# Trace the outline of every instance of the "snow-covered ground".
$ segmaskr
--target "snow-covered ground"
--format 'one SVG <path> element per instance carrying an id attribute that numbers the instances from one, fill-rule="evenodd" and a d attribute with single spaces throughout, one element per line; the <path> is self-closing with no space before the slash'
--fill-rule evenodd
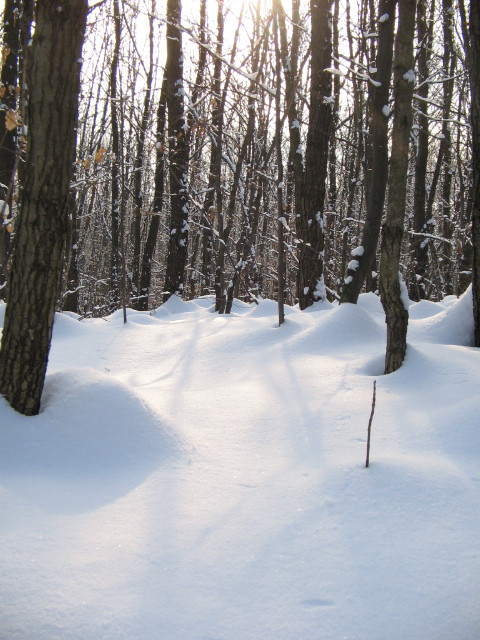
<path id="1" fill-rule="evenodd" d="M 372 294 L 362 295 L 358 306 L 320 304 L 306 313 L 288 307 L 285 325 L 278 329 L 275 303 L 267 300 L 252 306 L 237 302 L 230 317 L 213 314 L 211 298 L 184 303 L 175 297 L 152 314 L 130 311 L 124 326 L 121 311 L 106 319 L 79 320 L 71 314 L 57 315 L 41 414 L 31 419 L 16 414 L 0 398 L 0 639 L 9 640 L 479 640 L 480 631 L 480 351 L 471 346 L 473 331 L 471 292 L 460 299 L 448 298 L 441 303 L 420 302 L 411 306 L 407 359 L 398 373 L 382 376 L 386 330 L 380 301 Z M 366 441 L 374 378 L 377 385 L 370 468 L 365 470 Z"/>

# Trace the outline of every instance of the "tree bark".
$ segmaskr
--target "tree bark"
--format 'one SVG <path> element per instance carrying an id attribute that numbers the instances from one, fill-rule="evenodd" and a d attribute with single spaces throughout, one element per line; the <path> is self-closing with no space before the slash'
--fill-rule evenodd
<path id="1" fill-rule="evenodd" d="M 372 78 L 375 83 L 370 95 L 370 112 L 369 133 L 371 141 L 372 157 L 371 171 L 368 179 L 369 187 L 369 196 L 367 202 L 367 212 L 361 242 L 363 249 L 363 255 L 356 255 L 351 268 L 347 270 L 347 275 L 341 296 L 341 302 L 356 303 L 364 282 L 372 268 L 376 253 L 382 220 L 388 176 L 388 137 L 389 95 L 391 78 L 396 5 L 396 0 L 380 0 L 378 18 L 388 15 L 388 18 L 378 23 L 378 44 L 376 62 L 377 73 L 372 73 Z"/>
<path id="2" fill-rule="evenodd" d="M 472 0 L 470 4 L 470 40 L 468 65 L 470 74 L 471 94 L 472 153 L 474 179 L 472 221 L 473 232 L 473 301 L 475 332 L 475 346 L 480 347 L 480 4 Z"/>
<path id="3" fill-rule="evenodd" d="M 147 73 L 144 102 L 141 121 L 139 130 L 137 134 L 137 141 L 134 168 L 134 192 L 133 196 L 134 204 L 134 247 L 132 265 L 132 280 L 134 292 L 134 298 L 132 301 L 132 307 L 140 311 L 141 299 L 142 295 L 141 290 L 141 229 L 142 225 L 144 200 L 142 189 L 142 184 L 144 172 L 145 152 L 145 143 L 150 116 L 151 94 L 153 75 L 154 31 L 155 0 L 152 0 L 151 13 L 149 17 L 149 65 Z"/>
<path id="4" fill-rule="evenodd" d="M 282 126 L 280 105 L 281 83 L 281 59 L 279 43 L 278 11 L 276 11 L 274 5 L 274 29 L 275 51 L 275 74 L 276 84 L 275 107 L 275 143 L 277 163 L 277 175 L 276 179 L 277 185 L 277 228 L 278 250 L 277 275 L 278 281 L 278 307 L 279 327 L 284 323 L 285 315 L 285 262 L 284 257 L 285 253 L 284 242 L 285 206 L 283 194 L 283 185 L 284 175 L 282 153 Z"/>
<path id="5" fill-rule="evenodd" d="M 167 0 L 167 61 L 166 65 L 167 89 L 168 131 L 170 197 L 170 229 L 164 290 L 164 302 L 173 294 L 181 295 L 184 287 L 184 274 L 187 260 L 188 238 L 188 146 L 184 106 L 182 32 L 180 28 L 181 14 L 181 0 Z"/>
<path id="6" fill-rule="evenodd" d="M 215 195 L 220 193 L 222 148 L 223 148 L 223 116 L 224 112 L 221 91 L 221 80 L 223 37 L 224 29 L 223 0 L 217 0 L 217 24 L 216 53 L 214 61 L 212 108 L 212 120 L 211 143 L 208 183 L 203 203 L 202 266 L 203 294 L 208 294 L 212 283 L 213 231 L 215 220 Z M 217 211 L 221 210 L 221 203 L 217 201 Z"/>
<path id="7" fill-rule="evenodd" d="M 392 373 L 400 367 L 405 357 L 408 320 L 408 311 L 402 299 L 399 270 L 400 266 L 400 254 L 404 225 L 409 148 L 409 142 L 412 120 L 412 100 L 414 84 L 413 65 L 413 44 L 416 4 L 415 0 L 402 0 L 399 5 L 399 21 L 395 44 L 394 81 L 394 114 L 390 168 L 388 183 L 388 202 L 386 220 L 383 227 L 380 272 L 380 289 L 382 304 L 386 315 L 387 331 L 387 344 L 385 364 L 385 374 Z"/>
<path id="8" fill-rule="evenodd" d="M 120 147 L 120 136 L 118 118 L 117 76 L 121 35 L 121 19 L 119 4 L 119 0 L 114 0 L 114 13 L 115 43 L 111 66 L 110 87 L 111 124 L 112 134 L 112 157 L 111 195 L 111 286 L 109 312 L 117 310 L 120 303 L 120 270 L 121 266 L 119 233 L 120 221 L 121 194 L 120 183 L 121 176 L 120 155 L 123 151 Z"/>
<path id="9" fill-rule="evenodd" d="M 157 114 L 156 152 L 154 193 L 152 218 L 150 222 L 141 262 L 140 291 L 138 306 L 138 310 L 144 311 L 148 310 L 148 302 L 152 271 L 152 261 L 156 246 L 161 214 L 163 210 L 165 178 L 165 154 L 166 104 L 166 76 L 164 76 L 162 85 Z"/>
<path id="10" fill-rule="evenodd" d="M 415 168 L 413 226 L 415 234 L 412 239 L 413 273 L 410 281 L 409 292 L 410 298 L 417 301 L 426 297 L 425 279 L 428 266 L 428 238 L 416 234 L 431 233 L 432 229 L 427 223 L 426 212 L 427 193 L 426 188 L 426 181 L 429 141 L 428 101 L 429 89 L 429 65 L 432 42 L 435 2 L 433 2 L 430 9 L 429 23 L 427 26 L 426 9 L 427 5 L 426 0 L 419 0 L 417 7 L 417 37 L 419 49 L 418 58 L 418 88 L 416 92 L 419 97 L 417 101 L 418 117 L 418 126 Z"/>
<path id="11" fill-rule="evenodd" d="M 300 308 L 304 310 L 316 301 L 325 299 L 325 290 L 323 270 L 324 248 L 324 211 L 328 162 L 328 153 L 332 116 L 331 92 L 332 86 L 331 73 L 327 69 L 331 66 L 332 46 L 331 19 L 331 0 L 310 0 L 312 32 L 310 112 L 305 159 L 305 168 L 302 189 L 302 200 L 298 226 L 299 237 L 301 241 L 300 247 L 297 292 Z"/>
<path id="12" fill-rule="evenodd" d="M 29 106 L 29 134 L 26 175 L 6 310 L 0 359 L 0 390 L 13 408 L 27 415 L 36 415 L 39 410 L 48 358 L 55 309 L 59 288 L 64 244 L 68 226 L 68 196 L 75 152 L 75 129 L 77 120 L 81 54 L 87 13 L 87 0 L 38 0 L 36 7 L 36 28 L 33 46 Z"/>

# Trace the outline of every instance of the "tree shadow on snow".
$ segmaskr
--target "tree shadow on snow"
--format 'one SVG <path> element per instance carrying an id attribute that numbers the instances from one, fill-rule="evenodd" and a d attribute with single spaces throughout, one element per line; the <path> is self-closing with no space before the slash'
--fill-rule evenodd
<path id="1" fill-rule="evenodd" d="M 91 369 L 75 369 L 47 376 L 40 415 L 28 418 L 17 414 L 0 397 L 0 484 L 46 511 L 58 513 L 79 513 L 95 509 L 124 495 L 140 484 L 156 469 L 177 459 L 182 450 L 180 441 L 166 424 L 125 385 Z"/>

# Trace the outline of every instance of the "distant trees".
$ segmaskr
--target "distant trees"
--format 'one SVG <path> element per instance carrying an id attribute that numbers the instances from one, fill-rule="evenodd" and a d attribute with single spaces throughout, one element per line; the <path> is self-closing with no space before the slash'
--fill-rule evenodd
<path id="1" fill-rule="evenodd" d="M 30 128 L 20 217 L 17 222 L 13 263 L 9 278 L 7 303 L 0 356 L 0 391 L 15 409 L 27 415 L 38 414 L 48 356 L 55 309 L 58 298 L 64 246 L 67 231 L 68 211 L 67 205 L 75 152 L 75 129 L 77 120 L 81 57 L 87 10 L 87 0 L 38 0 L 36 4 L 36 28 L 31 61 L 28 118 Z"/>
<path id="2" fill-rule="evenodd" d="M 6 0 L 3 19 L 3 34 L 2 59 L 0 91 L 4 114 L 0 119 L 0 260 L 0 298 L 4 297 L 6 274 L 7 255 L 9 251 L 11 224 L 9 220 L 13 201 L 17 145 L 17 126 L 20 120 L 20 115 L 17 111 L 17 104 L 20 88 L 18 80 L 18 62 L 20 46 L 20 20 L 21 4 L 20 0 Z"/>

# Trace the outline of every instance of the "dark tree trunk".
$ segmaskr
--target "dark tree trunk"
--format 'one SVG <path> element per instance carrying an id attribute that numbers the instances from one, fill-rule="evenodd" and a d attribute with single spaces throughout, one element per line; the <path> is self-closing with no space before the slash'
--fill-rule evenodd
<path id="1" fill-rule="evenodd" d="M 156 246 L 161 214 L 163 210 L 163 206 L 165 179 L 165 143 L 166 115 L 166 86 L 167 88 L 166 75 L 164 77 L 162 85 L 157 114 L 156 154 L 154 196 L 153 203 L 153 211 L 142 256 L 141 266 L 140 287 L 140 292 L 137 310 L 148 311 L 148 302 L 152 271 L 152 261 Z"/>
<path id="2" fill-rule="evenodd" d="M 472 218 L 473 228 L 473 297 L 475 332 L 475 346 L 480 347 L 480 3 L 472 1 L 470 5 L 470 28 L 469 65 L 471 88 L 471 113 L 472 135 L 472 148 L 474 181 Z"/>
<path id="3" fill-rule="evenodd" d="M 369 196 L 367 202 L 367 212 L 361 242 L 363 249 L 363 254 L 355 256 L 355 260 L 348 271 L 341 297 L 341 302 L 356 303 L 364 282 L 371 271 L 375 259 L 382 220 L 388 176 L 388 110 L 393 51 L 393 38 L 395 22 L 396 0 L 380 0 L 379 7 L 379 18 L 385 15 L 389 16 L 387 20 L 378 23 L 379 32 L 376 65 L 377 72 L 372 74 L 375 84 L 370 95 L 370 112 L 369 133 L 372 152 L 371 169 L 368 179 L 369 189 Z"/>
<path id="4" fill-rule="evenodd" d="M 66 290 L 63 296 L 62 310 L 77 313 L 79 312 L 79 283 L 78 254 L 79 232 L 77 220 L 77 200 L 76 195 L 72 189 L 69 194 L 68 211 L 69 209 L 68 232 L 66 246 L 67 251 L 66 262 L 66 276 L 65 278 Z"/>
<path id="5" fill-rule="evenodd" d="M 283 168 L 282 149 L 282 125 L 280 104 L 281 84 L 281 58 L 279 44 L 278 12 L 274 9 L 274 28 L 275 50 L 276 57 L 275 64 L 276 91 L 275 100 L 275 113 L 276 117 L 275 136 L 275 142 L 277 165 L 277 225 L 278 253 L 277 273 L 278 283 L 278 307 L 279 327 L 284 323 L 285 315 L 285 262 L 284 257 L 285 253 L 284 240 L 285 211 L 286 207 L 284 202 L 283 191 L 284 172 Z"/>
<path id="6" fill-rule="evenodd" d="M 422 234 L 431 233 L 432 229 L 427 223 L 426 212 L 426 179 L 429 143 L 428 115 L 429 75 L 429 64 L 432 42 L 435 1 L 430 8 L 430 19 L 427 27 L 426 9 L 427 5 L 426 0 L 419 0 L 417 7 L 417 37 L 419 49 L 418 56 L 418 88 L 416 92 L 419 97 L 417 101 L 418 117 L 417 144 L 415 164 L 413 238 L 411 243 L 413 258 L 413 272 L 409 288 L 410 299 L 417 301 L 426 297 L 425 279 L 428 266 L 428 239 Z"/>
<path id="7" fill-rule="evenodd" d="M 292 27 L 293 31 L 291 48 L 289 52 L 284 8 L 280 0 L 275 0 L 274 6 L 278 16 L 278 20 L 282 66 L 285 79 L 285 96 L 290 138 L 289 163 L 288 167 L 289 181 L 293 183 L 293 216 L 295 220 L 300 216 L 301 206 L 301 197 L 303 185 L 304 174 L 303 155 L 301 147 L 301 135 L 296 94 L 298 87 L 298 65 L 299 29 L 298 25 L 300 20 L 299 9 L 299 0 L 292 0 Z"/>
<path id="8" fill-rule="evenodd" d="M 402 299 L 399 275 L 401 244 L 404 226 L 410 133 L 412 121 L 412 100 L 414 83 L 413 68 L 413 41 L 415 22 L 416 0 L 402 0 L 399 5 L 399 21 L 395 44 L 394 81 L 394 114 L 390 168 L 388 183 L 388 203 L 386 219 L 383 227 L 380 272 L 380 289 L 382 304 L 386 315 L 387 331 L 387 344 L 385 366 L 385 373 L 392 373 L 400 367 L 405 356 L 408 321 L 408 311 Z"/>
<path id="9" fill-rule="evenodd" d="M 221 165 L 223 142 L 223 111 L 221 92 L 221 79 L 223 36 L 224 29 L 223 0 L 218 0 L 217 9 L 217 26 L 216 55 L 214 61 L 213 86 L 212 127 L 209 171 L 208 178 L 208 184 L 203 204 L 202 263 L 203 294 L 208 294 L 212 283 L 213 235 L 213 230 L 215 222 L 215 193 L 220 194 Z M 221 209 L 221 203 L 217 202 L 217 210 Z"/>
<path id="10" fill-rule="evenodd" d="M 0 391 L 15 409 L 27 415 L 36 415 L 39 410 L 48 358 L 56 302 L 58 294 L 68 216 L 67 212 L 69 188 L 75 153 L 75 128 L 77 120 L 81 52 L 86 22 L 87 0 L 38 0 L 36 7 L 36 27 L 32 56 L 30 96 L 29 101 L 29 135 L 26 178 L 23 193 L 21 212 L 17 230 L 15 252 L 8 295 L 0 357 Z"/>
<path id="11" fill-rule="evenodd" d="M 114 0 L 115 43 L 111 66 L 110 87 L 111 120 L 112 138 L 112 156 L 111 195 L 111 290 L 110 294 L 111 298 L 109 308 L 111 313 L 119 307 L 120 301 L 120 271 L 121 265 L 119 236 L 121 197 L 120 181 L 121 177 L 120 154 L 123 152 L 120 147 L 120 136 L 118 118 L 117 74 L 119 59 L 119 54 L 121 35 L 121 19 L 119 4 L 119 0 Z"/>
<path id="12" fill-rule="evenodd" d="M 305 167 L 302 191 L 302 201 L 300 215 L 298 219 L 298 231 L 301 242 L 300 248 L 297 292 L 301 310 L 311 306 L 316 300 L 325 300 L 325 290 L 323 270 L 324 246 L 324 211 L 328 162 L 328 152 L 332 118 L 331 91 L 332 87 L 331 72 L 326 70 L 331 66 L 332 46 L 331 19 L 331 0 L 310 0 L 311 12 L 312 34 L 310 112 L 305 159 Z"/>
<path id="13" fill-rule="evenodd" d="M 142 225 L 144 200 L 142 189 L 142 185 L 144 170 L 144 155 L 145 143 L 150 116 L 151 94 L 153 75 L 154 31 L 155 0 L 152 0 L 151 13 L 149 17 L 149 65 L 147 73 L 144 101 L 142 116 L 139 130 L 137 134 L 137 140 L 134 169 L 134 192 L 133 196 L 134 206 L 134 247 L 132 265 L 132 280 L 134 292 L 134 298 L 132 301 L 132 307 L 140 311 L 141 299 L 142 295 L 141 290 L 141 229 Z"/>
<path id="14" fill-rule="evenodd" d="M 340 78 L 339 74 L 335 74 L 333 80 L 333 118 L 330 142 L 329 159 L 329 172 L 327 206 L 325 248 L 325 282 L 327 290 L 327 294 L 335 291 L 337 283 L 337 271 L 335 263 L 335 248 L 338 216 L 336 211 L 337 197 L 337 143 L 336 139 L 339 120 L 340 100 Z M 339 57 L 339 25 L 340 5 L 339 0 L 334 0 L 333 33 L 333 56 L 336 61 Z"/>
<path id="15" fill-rule="evenodd" d="M 164 292 L 164 302 L 173 294 L 181 295 L 184 287 L 184 276 L 187 259 L 188 241 L 188 146 L 184 107 L 183 66 L 182 33 L 180 28 L 181 14 L 181 0 L 167 0 L 167 61 L 166 66 L 167 90 L 168 132 L 170 199 L 170 233 L 169 237 Z"/>
<path id="16" fill-rule="evenodd" d="M 260 0 L 256 2 L 256 15 L 254 36 L 252 40 L 253 47 L 251 72 L 255 79 L 250 82 L 248 102 L 248 121 L 245 135 L 235 168 L 233 180 L 228 202 L 227 215 L 227 223 L 224 228 L 221 238 L 223 242 L 220 251 L 225 256 L 227 249 L 227 243 L 233 226 L 237 195 L 240 189 L 244 164 L 250 155 L 251 160 L 249 170 L 251 170 L 253 161 L 253 150 L 255 137 L 257 100 L 256 95 L 256 82 L 261 75 L 265 58 L 265 47 L 263 47 L 262 56 L 260 56 L 261 48 L 266 42 L 265 36 L 268 30 L 264 30 L 264 37 L 260 37 Z M 242 211 L 241 236 L 238 245 L 240 255 L 237 256 L 237 261 L 234 265 L 234 273 L 227 287 L 225 288 L 224 273 L 220 279 L 220 288 L 216 289 L 217 309 L 221 312 L 230 313 L 232 308 L 234 292 L 239 286 L 242 271 L 250 259 L 251 255 L 248 249 L 253 246 L 252 229 L 252 218 L 245 199 L 245 184 L 241 190 L 243 192 L 241 205 Z M 223 293 L 226 288 L 225 304 L 223 300 Z"/>
<path id="17" fill-rule="evenodd" d="M 451 124 L 448 122 L 454 89 L 454 76 L 456 64 L 456 56 L 453 43 L 454 36 L 453 29 L 453 0 L 443 0 L 443 17 L 444 51 L 443 59 L 444 71 L 448 75 L 446 80 L 443 84 L 444 100 L 444 105 L 449 107 L 448 113 L 444 113 L 444 134 L 445 150 L 443 168 L 442 201 L 442 230 L 443 236 L 448 242 L 443 243 L 443 273 L 444 281 L 443 294 L 448 295 L 454 295 L 454 261 L 451 241 L 453 238 L 455 225 L 452 219 L 451 194 L 452 182 L 452 149 Z"/>

